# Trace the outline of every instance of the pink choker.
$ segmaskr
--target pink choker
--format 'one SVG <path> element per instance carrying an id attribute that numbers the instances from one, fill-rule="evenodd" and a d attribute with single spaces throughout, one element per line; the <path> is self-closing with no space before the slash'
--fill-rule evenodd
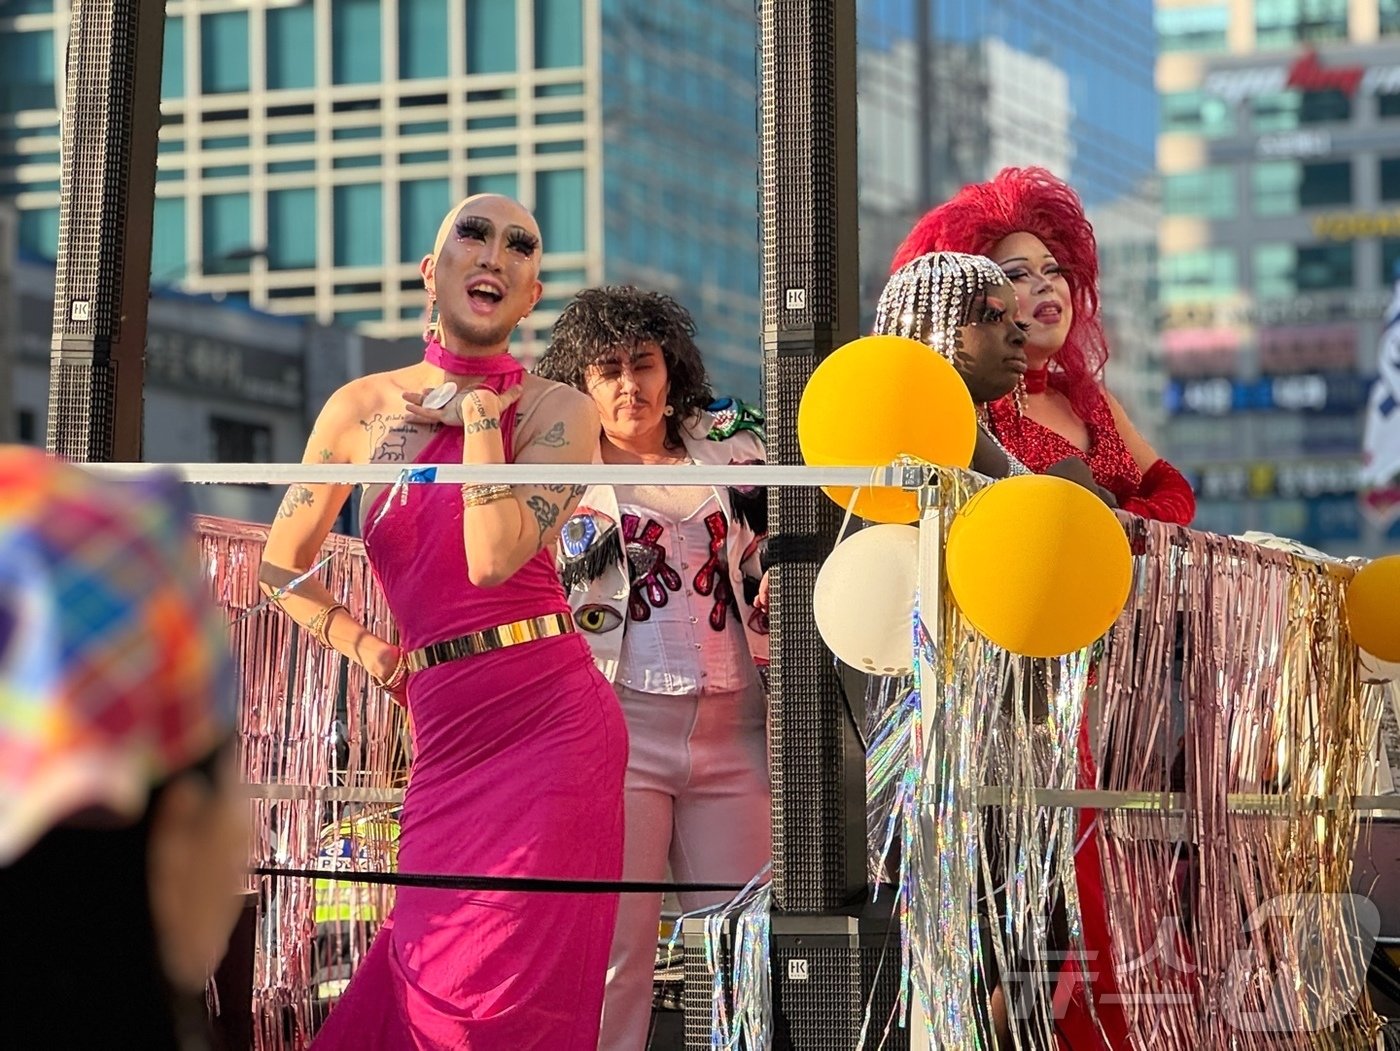
<path id="1" fill-rule="evenodd" d="M 424 360 L 452 374 L 477 377 L 504 376 L 523 371 L 523 366 L 508 353 L 479 356 L 458 354 L 443 347 L 435 337 L 426 344 Z"/>

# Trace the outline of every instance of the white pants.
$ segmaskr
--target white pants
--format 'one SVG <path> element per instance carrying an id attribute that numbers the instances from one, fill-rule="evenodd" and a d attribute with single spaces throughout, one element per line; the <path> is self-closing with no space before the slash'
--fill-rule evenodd
<path id="1" fill-rule="evenodd" d="M 673 696 L 644 694 L 616 687 L 629 729 L 630 751 L 625 787 L 624 880 L 665 881 L 668 868 L 674 881 L 746 884 L 771 858 L 771 821 L 765 693 L 757 681 L 751 689 L 740 693 Z M 623 894 L 609 964 L 599 1051 L 642 1051 L 646 1047 L 652 1008 L 654 971 L 662 900 L 661 894 Z M 681 894 L 681 910 L 688 911 L 728 900 L 734 892 Z"/>

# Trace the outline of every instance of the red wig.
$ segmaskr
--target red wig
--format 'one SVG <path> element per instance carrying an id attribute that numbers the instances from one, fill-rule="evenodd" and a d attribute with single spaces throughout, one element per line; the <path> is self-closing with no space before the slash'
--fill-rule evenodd
<path id="1" fill-rule="evenodd" d="M 1081 418 L 1086 418 L 1098 399 L 1096 384 L 1109 354 L 1099 314 L 1097 245 L 1094 233 L 1078 195 L 1069 185 L 1042 167 L 1007 167 L 987 182 L 965 186 L 949 201 L 924 214 L 895 253 L 892 272 L 920 255 L 939 250 L 989 255 L 997 243 L 1012 233 L 1028 232 L 1042 239 L 1063 269 L 1069 286 L 1074 315 L 1065 343 L 1053 360 L 1056 368 L 1051 374 Z"/>

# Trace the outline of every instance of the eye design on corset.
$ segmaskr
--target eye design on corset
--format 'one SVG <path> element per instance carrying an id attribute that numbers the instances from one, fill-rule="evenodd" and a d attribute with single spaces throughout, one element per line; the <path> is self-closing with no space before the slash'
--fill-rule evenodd
<path id="1" fill-rule="evenodd" d="M 602 634 L 614 630 L 621 625 L 623 618 L 619 612 L 605 605 L 593 604 L 581 608 L 574 613 L 575 621 L 581 630 L 594 634 Z"/>

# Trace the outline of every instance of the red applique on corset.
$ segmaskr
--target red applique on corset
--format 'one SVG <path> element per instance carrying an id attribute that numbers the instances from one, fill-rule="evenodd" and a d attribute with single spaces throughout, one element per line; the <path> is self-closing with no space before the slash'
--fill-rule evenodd
<path id="1" fill-rule="evenodd" d="M 1086 453 L 1063 437 L 1027 416 L 1019 415 L 1012 398 L 1004 398 L 988 406 L 991 430 L 1007 451 L 1035 473 L 1042 473 L 1051 465 L 1067 457 L 1078 456 L 1086 462 L 1098 484 L 1112 492 L 1120 502 L 1138 494 L 1142 479 L 1142 474 L 1117 430 L 1110 407 L 1102 394 L 1096 392 L 1095 406 L 1085 423 L 1089 438 L 1089 448 Z"/>

